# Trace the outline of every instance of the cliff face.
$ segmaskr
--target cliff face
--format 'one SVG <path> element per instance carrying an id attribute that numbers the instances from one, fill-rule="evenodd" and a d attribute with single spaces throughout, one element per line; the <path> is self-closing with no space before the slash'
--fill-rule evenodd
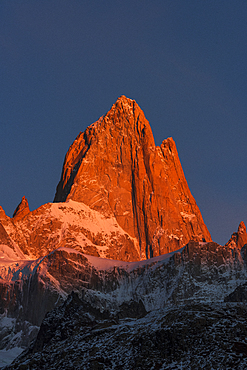
<path id="1" fill-rule="evenodd" d="M 184 245 L 191 239 L 211 241 L 211 237 L 203 221 L 201 214 L 189 189 L 180 163 L 176 147 L 172 138 L 165 139 L 160 147 L 155 146 L 153 135 L 149 124 L 145 117 L 143 112 L 135 101 L 121 96 L 106 115 L 87 128 L 85 132 L 80 133 L 70 148 L 65 158 L 61 179 L 58 185 L 54 201 L 61 202 L 71 199 L 75 201 L 84 203 L 94 210 L 98 211 L 106 217 L 114 217 L 122 229 L 138 241 L 141 259 L 157 256 L 178 249 Z"/>
<path id="2" fill-rule="evenodd" d="M 160 147 L 155 146 L 151 128 L 142 111 L 135 101 L 121 96 L 106 115 L 87 128 L 85 132 L 80 134 L 70 148 L 65 159 L 61 180 L 58 185 L 54 204 L 48 203 L 31 212 L 25 196 L 16 209 L 12 218 L 7 216 L 0 207 L 0 247 L 5 259 L 36 259 L 44 256 L 60 247 L 68 247 L 90 255 L 125 261 L 138 261 L 179 249 L 192 239 L 199 241 L 210 241 L 211 239 L 195 201 L 190 192 L 181 166 L 175 144 L 172 138 L 165 139 Z M 239 240 L 245 236 L 239 233 Z"/>
<path id="3" fill-rule="evenodd" d="M 179 251 L 140 262 L 127 262 L 108 260 L 85 255 L 68 248 L 61 248 L 41 259 L 20 263 L 2 268 L 1 275 L 6 278 L 9 286 L 3 285 L 0 297 L 0 314 L 9 309 L 9 316 L 19 317 L 9 333 L 0 329 L 0 336 L 11 345 L 16 346 L 14 334 L 20 330 L 20 322 L 28 323 L 34 331 L 33 325 L 39 325 L 44 318 L 36 341 L 8 369 L 33 368 L 40 368 L 42 358 L 42 369 L 74 369 L 79 364 L 82 369 L 103 368 L 102 361 L 112 359 L 113 367 L 106 363 L 106 368 L 122 368 L 149 369 L 153 367 L 151 362 L 144 367 L 143 362 L 151 345 L 150 360 L 157 359 L 155 350 L 159 344 L 163 362 L 170 360 L 174 364 L 174 356 L 179 354 L 177 345 L 183 343 L 184 357 L 180 357 L 176 369 L 189 358 L 194 359 L 194 351 L 200 345 L 197 355 L 204 361 L 209 350 L 213 353 L 212 362 L 207 368 L 212 368 L 215 363 L 215 347 L 220 354 L 217 367 L 221 369 L 222 357 L 232 359 L 231 352 L 234 340 L 244 342 L 246 337 L 246 304 L 229 304 L 229 302 L 246 302 L 246 279 L 247 245 L 241 251 L 237 248 L 222 246 L 212 242 L 206 243 L 192 241 Z M 135 342 L 133 332 L 136 326 L 136 355 L 140 356 L 139 365 L 127 366 L 126 358 L 135 359 L 135 354 L 128 355 Z M 157 329 L 166 330 L 169 322 L 170 327 L 162 336 L 154 334 L 154 344 L 148 339 L 154 322 Z M 72 292 L 64 304 L 58 306 L 44 317 L 44 313 Z M 138 323 L 137 319 L 145 315 L 149 311 L 147 319 Z M 140 345 L 144 340 L 145 348 L 140 355 Z M 188 356 L 188 347 L 193 349 L 193 356 Z M 193 368 L 198 368 L 194 360 Z M 140 333 L 141 322 L 144 328 Z M 212 340 L 214 345 L 208 348 Z M 121 351 L 128 346 L 126 352 Z M 228 338 L 225 342 L 221 338 Z M 22 339 L 27 340 L 28 335 Z M 179 325 L 179 331 L 175 328 Z M 168 353 L 174 350 L 174 354 Z"/>
<path id="4" fill-rule="evenodd" d="M 121 96 L 108 113 L 78 136 L 66 155 L 61 180 L 58 185 L 54 203 L 48 203 L 31 212 L 25 196 L 10 219 L 0 206 L 0 350 L 18 347 L 27 347 L 37 334 L 38 328 L 47 312 L 60 304 L 73 291 L 80 294 L 81 301 L 74 294 L 60 307 L 66 311 L 64 316 L 59 307 L 52 313 L 56 318 L 53 325 L 44 326 L 32 351 L 24 353 L 25 366 L 40 367 L 40 354 L 35 353 L 47 345 L 49 349 L 42 358 L 43 368 L 70 368 L 62 356 L 61 363 L 51 363 L 49 357 L 51 345 L 55 346 L 50 359 L 54 362 L 57 341 L 85 329 L 84 319 L 88 320 L 90 329 L 98 327 L 97 320 L 105 319 L 104 312 L 115 312 L 109 323 L 103 322 L 104 328 L 113 325 L 127 313 L 136 312 L 133 318 L 138 318 L 140 307 L 142 312 L 192 303 L 198 305 L 202 302 L 219 302 L 246 301 L 247 234 L 245 224 L 241 222 L 237 231 L 225 246 L 213 243 L 194 199 L 190 192 L 181 166 L 175 144 L 172 138 L 165 139 L 160 147 L 156 146 L 148 121 L 135 101 Z M 83 344 L 83 353 L 95 353 L 95 346 L 88 352 Z M 12 368 L 19 368 L 22 360 L 18 359 Z M 77 309 L 71 312 L 70 298 Z M 150 312 L 150 325 L 154 321 Z M 78 354 L 78 337 L 75 341 Z M 179 333 L 177 344 L 182 341 Z M 59 346 L 58 354 L 64 353 Z M 171 338 L 172 348 L 176 342 Z M 193 322 L 187 326 L 195 328 Z M 70 363 L 74 369 L 73 358 Z M 140 360 L 142 370 L 144 361 Z M 152 368 L 149 362 L 147 369 Z M 183 308 L 180 316 L 184 316 Z"/>
<path id="5" fill-rule="evenodd" d="M 246 244 L 247 246 L 247 236 L 246 227 L 243 221 L 241 221 L 238 228 L 238 231 L 233 233 L 231 237 L 227 243 L 226 242 L 226 246 L 232 247 L 236 247 L 239 249 L 243 248 Z"/>
<path id="6" fill-rule="evenodd" d="M 14 212 L 13 217 L 15 220 L 15 221 L 20 219 L 24 217 L 30 212 L 29 205 L 27 199 L 23 196 L 21 201 Z"/>
<path id="7" fill-rule="evenodd" d="M 97 257 L 86 255 L 73 249 L 62 247 L 37 260 L 20 260 L 0 266 L 1 279 L 0 284 L 0 313 L 8 312 L 8 316 L 29 321 L 33 325 L 40 325 L 45 313 L 51 309 L 73 291 L 83 295 L 85 300 L 100 308 L 102 307 L 113 310 L 126 301 L 135 300 L 142 300 L 147 311 L 163 307 L 168 304 L 187 302 L 191 300 L 195 303 L 203 301 L 222 302 L 239 287 L 246 285 L 247 245 L 240 251 L 237 247 L 221 246 L 213 242 L 205 243 L 190 241 L 187 245 L 178 251 L 148 260 L 135 262 L 126 262 L 102 259 Z"/>

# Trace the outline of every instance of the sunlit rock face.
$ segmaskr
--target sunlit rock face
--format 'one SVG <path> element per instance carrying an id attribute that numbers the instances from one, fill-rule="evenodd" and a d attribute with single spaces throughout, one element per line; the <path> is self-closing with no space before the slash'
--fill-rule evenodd
<path id="1" fill-rule="evenodd" d="M 44 369 L 61 369 L 76 368 L 78 359 L 83 369 L 102 368 L 100 361 L 104 358 L 107 349 L 113 354 L 111 343 L 121 343 L 115 352 L 118 359 L 122 342 L 114 335 L 118 329 L 121 338 L 138 352 L 127 352 L 137 361 L 131 368 L 150 369 L 161 365 L 152 363 L 153 353 L 144 368 L 143 357 L 138 357 L 140 338 L 145 338 L 148 347 L 161 348 L 162 360 L 164 355 L 163 342 L 170 338 L 169 346 L 176 349 L 181 341 L 181 332 L 186 333 L 185 346 L 189 337 L 192 344 L 196 342 L 192 333 L 184 329 L 184 322 L 188 328 L 194 328 L 196 315 L 185 314 L 187 304 L 196 305 L 195 312 L 204 317 L 204 304 L 210 304 L 209 312 L 217 304 L 228 302 L 246 302 L 247 235 L 245 225 L 241 222 L 237 231 L 224 247 L 213 242 L 187 184 L 173 139 L 165 139 L 159 148 L 155 145 L 150 126 L 143 113 L 135 101 L 121 96 L 108 113 L 78 136 L 66 155 L 61 180 L 58 185 L 54 203 L 48 203 L 31 212 L 24 196 L 11 219 L 0 206 L 0 350 L 18 347 L 26 348 L 35 337 L 45 315 L 56 307 L 45 319 L 35 345 L 10 367 L 40 369 L 41 361 Z M 166 315 L 162 310 L 175 310 L 174 318 L 179 320 L 179 335 L 160 332 L 150 337 L 150 328 L 156 320 L 157 324 L 167 325 Z M 133 320 L 144 320 L 142 333 L 137 322 L 137 339 L 121 329 L 122 321 L 129 317 L 132 321 L 126 328 L 132 331 Z M 226 338 L 230 333 L 232 340 L 239 335 L 234 320 L 227 327 Z M 103 353 L 99 355 L 95 346 L 95 336 L 102 332 Z M 125 353 L 121 351 L 122 357 L 119 362 L 112 362 L 127 369 L 130 363 Z M 186 346 L 184 357 L 179 357 L 177 364 L 184 363 L 187 352 Z M 195 332 L 201 342 L 201 335 L 199 322 Z M 76 345 L 64 346 L 66 337 Z M 174 319 L 170 318 L 171 333 L 174 333 Z M 180 332 L 181 316 L 185 317 Z M 197 367 L 199 362 L 195 360 L 193 366 Z M 82 343 L 79 351 L 78 338 Z M 147 351 L 143 346 L 144 358 Z M 73 347 L 76 355 L 71 356 Z M 214 364 L 206 364 L 211 369 Z"/>
<path id="2" fill-rule="evenodd" d="M 119 225 L 114 217 L 106 217 L 84 204 L 70 200 L 65 203 L 48 203 L 29 213 L 24 218 L 10 218 L 3 214 L 2 219 L 0 219 L 0 238 L 2 234 L 2 242 L 0 239 L 0 249 L 4 253 L 2 258 L 23 259 L 36 259 L 44 256 L 52 251 L 61 247 L 67 247 L 72 248 L 84 253 L 104 258 L 110 258 L 118 260 L 139 260 L 139 252 L 137 242 L 135 238 L 131 238 Z"/>
<path id="3" fill-rule="evenodd" d="M 200 212 L 189 189 L 179 159 L 175 144 L 172 138 L 165 139 L 160 147 L 155 146 L 151 128 L 142 111 L 135 101 L 121 96 L 106 115 L 87 128 L 85 132 L 80 134 L 70 148 L 65 159 L 61 180 L 57 188 L 55 203 L 48 203 L 31 212 L 26 198 L 24 196 L 10 219 L 0 208 L 1 233 L 3 240 L 1 248 L 6 258 L 37 259 L 60 247 L 68 247 L 87 254 L 99 257 L 125 261 L 138 261 L 179 249 L 192 239 L 199 241 L 211 241 L 210 235 L 204 223 Z"/>
<path id="4" fill-rule="evenodd" d="M 15 221 L 22 218 L 27 215 L 30 211 L 29 206 L 27 199 L 23 196 L 21 201 L 14 212 L 13 217 L 15 220 Z"/>
<path id="5" fill-rule="evenodd" d="M 121 96 L 106 115 L 87 128 L 85 132 L 80 133 L 70 148 L 65 158 L 61 179 L 58 185 L 54 201 L 61 202 L 71 199 L 85 204 L 107 217 L 114 217 L 121 228 L 133 238 L 138 241 L 139 251 L 139 259 L 145 259 L 175 250 L 184 245 L 191 239 L 211 241 L 211 237 L 203 221 L 201 214 L 189 189 L 180 163 L 176 147 L 172 138 L 165 139 L 160 147 L 155 145 L 154 139 L 149 123 L 146 119 L 143 112 L 135 101 Z"/>
<path id="6" fill-rule="evenodd" d="M 247 245 L 247 236 L 246 227 L 243 221 L 241 221 L 238 228 L 238 231 L 233 233 L 230 239 L 226 244 L 226 246 L 232 247 L 236 247 L 240 249 Z"/>

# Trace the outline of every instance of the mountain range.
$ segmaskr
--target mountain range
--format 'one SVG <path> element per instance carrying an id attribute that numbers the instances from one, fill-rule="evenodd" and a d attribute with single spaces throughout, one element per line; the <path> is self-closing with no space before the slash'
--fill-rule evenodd
<path id="1" fill-rule="evenodd" d="M 54 202 L 45 204 L 31 212 L 27 200 L 24 196 L 11 219 L 0 206 L 0 348 L 0 366 L 7 365 L 11 354 L 21 354 L 6 369 L 165 369 L 193 368 L 242 369 L 247 368 L 247 330 L 243 324 L 247 313 L 245 303 L 247 299 L 246 271 L 247 261 L 247 233 L 243 221 L 224 247 L 213 242 L 195 200 L 190 192 L 173 138 L 165 139 L 160 146 L 156 146 L 150 126 L 142 110 L 134 100 L 121 96 L 107 113 L 77 136 L 66 154 L 60 180 L 57 186 Z"/>

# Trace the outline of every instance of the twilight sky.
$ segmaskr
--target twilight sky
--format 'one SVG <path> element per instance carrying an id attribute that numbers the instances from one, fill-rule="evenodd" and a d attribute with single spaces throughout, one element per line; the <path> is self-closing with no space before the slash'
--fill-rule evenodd
<path id="1" fill-rule="evenodd" d="M 170 135 L 175 140 L 187 181 L 214 241 L 225 244 L 242 219 L 247 225 L 247 167 L 247 0 L 157 0 L 152 1 L 50 0 L 35 1 L 15 0 L 1 0 L 0 7 L 0 203 L 8 215 L 12 215 L 23 195 L 27 197 L 31 210 L 53 200 L 57 183 L 60 178 L 64 157 L 70 145 L 78 134 L 108 111 L 121 94 L 136 100 L 144 112 L 151 125 L 157 146 Z"/>

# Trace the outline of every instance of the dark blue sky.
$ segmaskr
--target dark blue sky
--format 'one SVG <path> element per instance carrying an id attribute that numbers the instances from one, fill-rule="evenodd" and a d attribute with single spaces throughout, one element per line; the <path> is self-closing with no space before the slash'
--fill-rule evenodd
<path id="1" fill-rule="evenodd" d="M 53 199 L 67 149 L 78 134 L 108 111 L 119 96 L 123 94 L 137 101 L 151 124 L 157 145 L 171 135 L 176 142 L 185 175 L 214 241 L 225 244 L 242 219 L 247 224 L 247 167 L 247 5 L 247 1 L 209 0 L 114 1 L 44 0 L 40 1 L 0 0 L 0 124 L 1 134 L 0 157 L 0 203 L 10 217 L 23 195 L 27 197 L 32 210 Z"/>

